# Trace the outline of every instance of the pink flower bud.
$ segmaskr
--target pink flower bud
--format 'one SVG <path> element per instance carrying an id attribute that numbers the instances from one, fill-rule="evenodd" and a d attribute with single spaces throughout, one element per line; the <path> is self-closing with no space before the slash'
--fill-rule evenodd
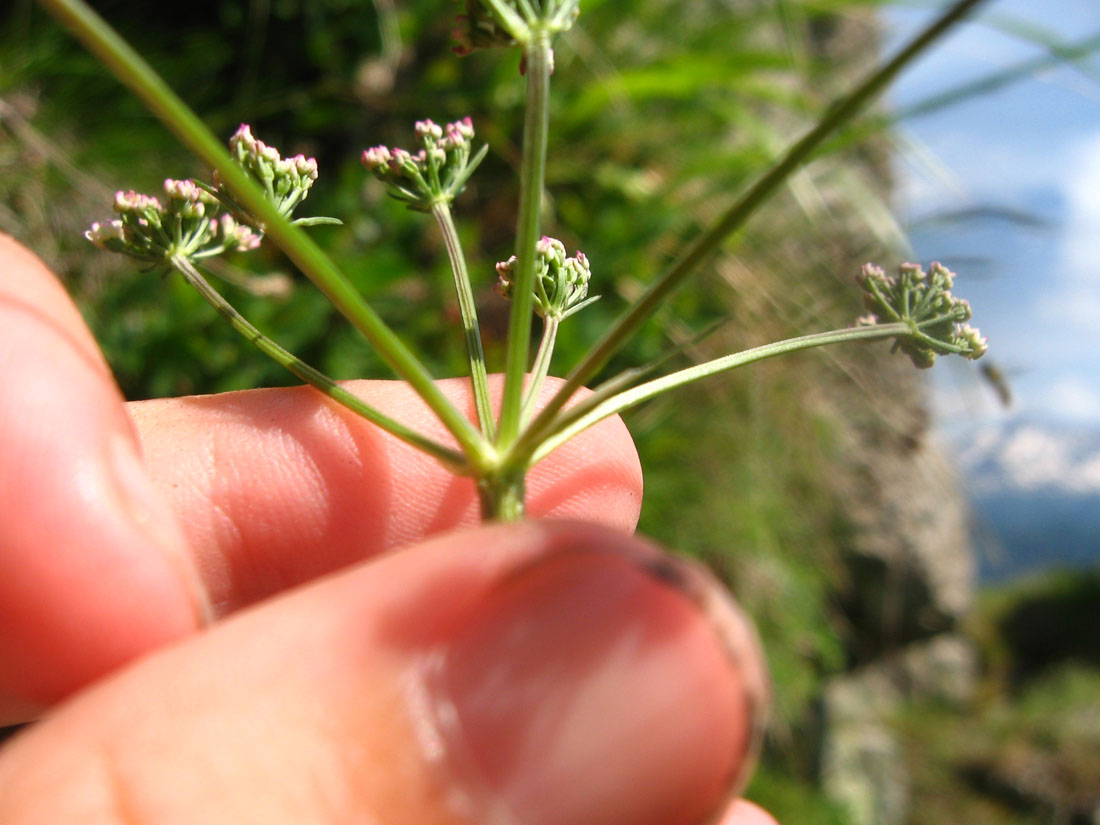
<path id="1" fill-rule="evenodd" d="M 442 137 L 443 131 L 441 127 L 429 119 L 415 122 L 415 132 L 418 138 L 423 139 L 428 138 L 437 140 Z"/>
<path id="2" fill-rule="evenodd" d="M 392 160 L 392 156 L 390 150 L 384 146 L 377 146 L 365 150 L 362 155 L 362 163 L 369 171 L 377 171 L 384 168 L 388 168 Z"/>

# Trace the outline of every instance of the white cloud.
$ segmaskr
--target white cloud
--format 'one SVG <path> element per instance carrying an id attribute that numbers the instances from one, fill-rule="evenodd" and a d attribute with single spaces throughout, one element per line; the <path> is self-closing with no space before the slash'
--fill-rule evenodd
<path id="1" fill-rule="evenodd" d="M 1100 420 L 1100 388 L 1097 384 L 1097 375 L 1090 379 L 1082 376 L 1071 375 L 1061 377 L 1051 386 L 1044 399 L 1044 406 L 1057 417 L 1077 421 L 1091 421 Z"/>
<path id="2" fill-rule="evenodd" d="M 1073 151 L 1068 175 L 1064 181 L 1068 212 L 1062 251 L 1062 278 L 1079 287 L 1088 286 L 1100 290 L 1100 131 L 1079 142 Z M 1097 293 L 1089 293 L 1094 300 L 1100 297 Z"/>

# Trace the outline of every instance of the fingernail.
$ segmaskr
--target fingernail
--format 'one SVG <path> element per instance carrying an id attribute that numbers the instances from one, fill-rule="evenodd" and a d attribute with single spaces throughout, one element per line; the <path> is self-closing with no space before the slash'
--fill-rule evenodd
<path id="1" fill-rule="evenodd" d="M 485 599 L 440 652 L 424 682 L 435 734 L 435 755 L 451 779 L 453 800 L 471 822 L 505 825 L 688 825 L 703 822 L 728 800 L 750 770 L 766 700 L 764 668 L 751 630 L 708 573 L 656 553 L 578 549 L 558 551 L 508 576 Z"/>
<path id="2" fill-rule="evenodd" d="M 120 502 L 136 528 L 157 548 L 162 552 L 190 596 L 200 627 L 213 621 L 214 611 L 193 561 L 186 549 L 185 542 L 176 525 L 175 517 L 166 503 L 157 494 L 133 443 L 119 434 L 111 438 L 108 448 L 109 456 L 108 464 L 117 488 Z"/>

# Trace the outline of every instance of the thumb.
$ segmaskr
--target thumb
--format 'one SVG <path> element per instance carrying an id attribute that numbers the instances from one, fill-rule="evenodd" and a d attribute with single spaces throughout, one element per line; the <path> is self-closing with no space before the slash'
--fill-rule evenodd
<path id="1" fill-rule="evenodd" d="M 719 814 L 748 771 L 767 696 L 762 663 L 748 626 L 705 572 L 662 555 L 635 538 L 592 525 L 543 522 L 489 527 L 451 534 L 375 560 L 240 613 L 205 633 L 155 654 L 79 695 L 12 742 L 0 756 L 0 820 L 11 825 L 65 821 L 115 825 L 233 823 L 270 825 L 362 821 L 401 825 L 691 825 Z"/>

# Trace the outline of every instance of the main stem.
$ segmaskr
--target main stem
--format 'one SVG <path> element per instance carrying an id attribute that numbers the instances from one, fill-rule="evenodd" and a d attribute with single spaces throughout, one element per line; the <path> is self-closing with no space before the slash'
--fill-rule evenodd
<path id="1" fill-rule="evenodd" d="M 517 439 L 521 424 L 523 391 L 528 361 L 532 318 L 536 244 L 539 240 L 541 200 L 544 186 L 549 124 L 549 84 L 552 53 L 549 32 L 537 28 L 525 48 L 527 92 L 523 148 L 520 175 L 520 198 L 516 247 L 517 265 L 510 318 L 504 387 L 497 438 L 497 446 L 504 451 Z"/>
<path id="2" fill-rule="evenodd" d="M 477 477 L 477 486 L 481 508 L 482 521 L 519 521 L 525 516 L 525 480 L 528 464 L 516 466 L 503 467 L 492 473 Z"/>
<path id="3" fill-rule="evenodd" d="M 493 440 L 495 427 L 489 393 L 485 358 L 474 297 L 465 259 L 448 202 L 438 202 L 432 205 L 432 212 L 440 228 L 452 267 L 469 362 L 471 380 L 479 426 L 486 439 Z"/>

